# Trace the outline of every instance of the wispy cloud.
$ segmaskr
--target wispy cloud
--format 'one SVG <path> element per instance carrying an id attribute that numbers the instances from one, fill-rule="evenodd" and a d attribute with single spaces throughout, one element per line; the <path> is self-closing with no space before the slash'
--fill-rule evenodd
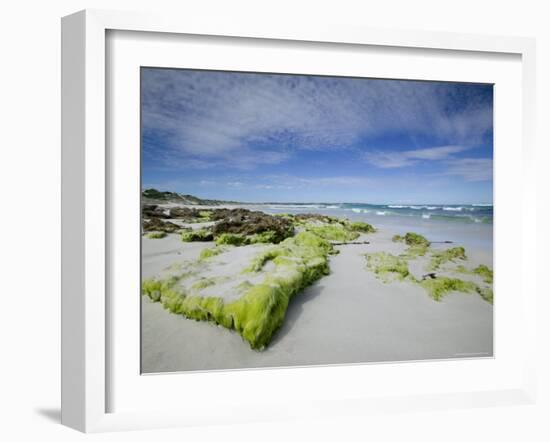
<path id="1" fill-rule="evenodd" d="M 412 150 L 398 151 L 387 151 L 377 150 L 364 153 L 364 159 L 368 162 L 380 168 L 401 168 L 415 165 L 420 161 L 438 161 L 450 158 L 457 153 L 463 152 L 471 148 L 470 146 L 451 145 L 449 146 L 442 146 Z"/>
<path id="2" fill-rule="evenodd" d="M 348 176 L 333 176 L 331 177 L 325 177 L 305 178 L 299 177 L 293 178 L 296 182 L 302 185 L 317 186 L 358 186 L 372 184 L 372 180 L 366 177 Z"/>
<path id="3" fill-rule="evenodd" d="M 156 140 L 161 139 L 165 158 L 160 160 L 168 166 L 175 166 L 183 158 L 186 167 L 205 168 L 222 165 L 244 169 L 252 169 L 262 165 L 280 164 L 293 158 L 296 151 L 346 149 L 364 139 L 375 138 L 390 132 L 405 132 L 411 135 L 429 135 L 445 143 L 449 140 L 459 145 L 471 145 L 480 141 L 492 127 L 492 105 L 465 89 L 457 99 L 455 89 L 443 83 L 349 79 L 322 77 L 232 73 L 158 69 L 145 69 L 142 74 L 142 126 L 144 133 Z M 379 153 L 372 158 L 384 167 L 400 167 L 438 152 L 424 149 L 408 156 Z M 439 154 L 444 155 L 445 150 L 459 146 L 442 146 Z M 460 109 L 453 105 L 459 98 L 461 105 Z"/>
<path id="4" fill-rule="evenodd" d="M 491 180 L 493 175 L 493 163 L 492 159 L 486 158 L 464 158 L 462 159 L 456 159 L 448 163 L 448 168 L 446 172 L 447 175 L 456 176 L 460 177 L 467 181 L 480 181 Z"/>

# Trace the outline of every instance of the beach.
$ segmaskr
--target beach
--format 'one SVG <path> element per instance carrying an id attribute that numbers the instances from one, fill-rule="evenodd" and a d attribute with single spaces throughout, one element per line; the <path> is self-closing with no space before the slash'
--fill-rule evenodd
<path id="1" fill-rule="evenodd" d="M 206 218 L 207 212 L 223 208 L 258 212 L 296 221 L 296 216 L 302 214 L 326 216 L 328 220 L 345 220 L 342 225 L 347 228 L 354 223 L 368 223 L 375 227 L 375 232 L 359 232 L 350 240 L 330 240 L 331 250 L 326 256 L 326 269 L 291 297 L 280 325 L 262 348 L 253 349 L 234 328 L 218 324 L 208 315 L 206 320 L 196 320 L 170 312 L 162 302 L 154 302 L 150 296 L 142 296 L 142 373 L 159 373 L 184 371 L 382 362 L 493 356 L 493 320 L 492 283 L 490 302 L 486 295 L 489 286 L 470 270 L 486 266 L 492 269 L 492 220 L 475 208 L 452 206 L 452 210 L 429 206 L 370 208 L 359 205 L 256 204 L 196 205 L 160 204 L 157 209 L 167 213 L 171 207 L 185 207 L 200 211 L 205 219 L 191 222 L 169 218 L 170 222 L 194 232 L 203 232 L 220 223 Z M 142 281 L 160 279 L 166 270 L 180 264 L 179 271 L 195 264 L 200 278 L 193 283 L 206 281 L 214 286 L 203 288 L 201 293 L 215 293 L 215 287 L 224 287 L 240 278 L 254 278 L 252 285 L 274 270 L 270 261 L 254 276 L 242 271 L 254 257 L 279 246 L 250 241 L 239 245 L 225 244 L 215 247 L 216 255 L 206 261 L 204 251 L 213 249 L 213 241 L 182 241 L 182 232 L 167 232 L 163 238 L 142 238 Z M 466 282 L 465 291 L 450 290 L 436 300 L 426 268 L 433 265 L 435 257 L 444 262 L 433 271 L 435 280 L 446 278 Z M 407 263 L 407 275 L 377 272 L 376 260 L 389 255 Z M 414 232 L 429 240 L 429 248 L 420 252 L 403 238 L 407 232 Z M 318 232 L 327 223 L 314 219 L 298 224 L 297 231 Z M 444 251 L 462 246 L 465 256 L 447 260 Z M 239 293 L 228 290 L 227 298 L 221 298 L 227 304 L 238 300 Z M 446 212 L 464 212 L 464 219 L 445 219 Z M 221 276 L 214 282 L 210 282 L 214 273 Z M 419 210 L 418 216 L 404 214 Z M 329 221 L 338 227 L 342 226 L 335 221 Z M 283 241 L 294 241 L 292 236 Z"/>

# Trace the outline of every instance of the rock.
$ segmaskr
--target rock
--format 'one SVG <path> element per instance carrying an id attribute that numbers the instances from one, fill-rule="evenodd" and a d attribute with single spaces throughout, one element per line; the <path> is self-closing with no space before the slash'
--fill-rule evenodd
<path id="1" fill-rule="evenodd" d="M 277 243 L 294 234 L 294 230 L 293 223 L 289 220 L 284 218 L 276 217 L 257 211 L 250 211 L 246 209 L 219 209 L 212 211 L 211 220 L 218 220 L 212 229 L 215 236 L 225 233 L 247 235 L 259 234 L 265 232 L 273 232 L 273 242 Z"/>
<path id="2" fill-rule="evenodd" d="M 150 219 L 143 221 L 143 230 L 148 232 L 153 231 L 169 233 L 177 232 L 183 229 L 175 224 L 168 221 L 164 221 L 159 218 L 150 218 Z"/>
<path id="3" fill-rule="evenodd" d="M 169 217 L 172 218 L 179 218 L 184 219 L 186 220 L 195 218 L 199 216 L 197 211 L 198 210 L 185 207 L 174 207 L 176 208 L 171 208 L 169 211 Z"/>
<path id="4" fill-rule="evenodd" d="M 145 205 L 142 210 L 144 219 L 149 219 L 143 223 L 144 231 L 163 231 L 168 233 L 182 230 L 179 226 L 163 219 L 179 219 L 189 223 L 197 223 L 209 221 L 216 222 L 212 228 L 212 234 L 216 237 L 225 233 L 247 236 L 269 232 L 270 242 L 277 243 L 294 234 L 294 225 L 291 219 L 277 217 L 258 211 L 252 211 L 242 208 L 229 209 L 225 208 L 213 209 L 207 209 L 183 207 L 172 207 L 167 216 L 157 205 Z"/>
<path id="5" fill-rule="evenodd" d="M 170 217 L 171 216 L 165 214 L 163 209 L 158 207 L 158 205 L 143 205 L 142 210 L 142 217 L 145 218 L 161 218 L 165 219 Z"/>
<path id="6" fill-rule="evenodd" d="M 322 223 L 326 223 L 330 224 L 335 223 L 343 223 L 343 220 L 333 217 L 327 215 L 307 213 L 303 213 L 294 215 L 294 219 L 299 222 L 305 222 L 318 221 Z"/>

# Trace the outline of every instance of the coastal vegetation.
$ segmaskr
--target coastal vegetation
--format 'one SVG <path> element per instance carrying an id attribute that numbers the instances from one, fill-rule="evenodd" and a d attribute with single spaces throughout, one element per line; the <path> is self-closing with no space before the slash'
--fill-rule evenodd
<path id="1" fill-rule="evenodd" d="M 226 201 L 218 200 L 202 199 L 192 195 L 176 193 L 177 192 L 162 191 L 152 188 L 142 191 L 142 201 L 145 203 L 149 203 L 153 204 L 158 203 L 171 203 L 195 205 L 218 205 L 230 203 L 237 203 L 234 201 Z"/>

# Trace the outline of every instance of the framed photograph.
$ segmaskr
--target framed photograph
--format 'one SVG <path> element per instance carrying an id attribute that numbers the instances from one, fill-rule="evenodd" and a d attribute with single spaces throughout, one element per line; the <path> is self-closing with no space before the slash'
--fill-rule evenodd
<path id="1" fill-rule="evenodd" d="M 526 403 L 534 400 L 535 382 L 533 371 L 536 288 L 527 271 L 535 259 L 534 216 L 529 204 L 535 193 L 534 177 L 528 174 L 534 158 L 534 43 L 531 39 L 345 28 L 337 26 L 280 27 L 102 11 L 85 11 L 63 18 L 63 134 L 62 422 L 81 431 L 101 431 L 420 409 Z M 509 241 L 510 231 L 522 240 Z"/>

